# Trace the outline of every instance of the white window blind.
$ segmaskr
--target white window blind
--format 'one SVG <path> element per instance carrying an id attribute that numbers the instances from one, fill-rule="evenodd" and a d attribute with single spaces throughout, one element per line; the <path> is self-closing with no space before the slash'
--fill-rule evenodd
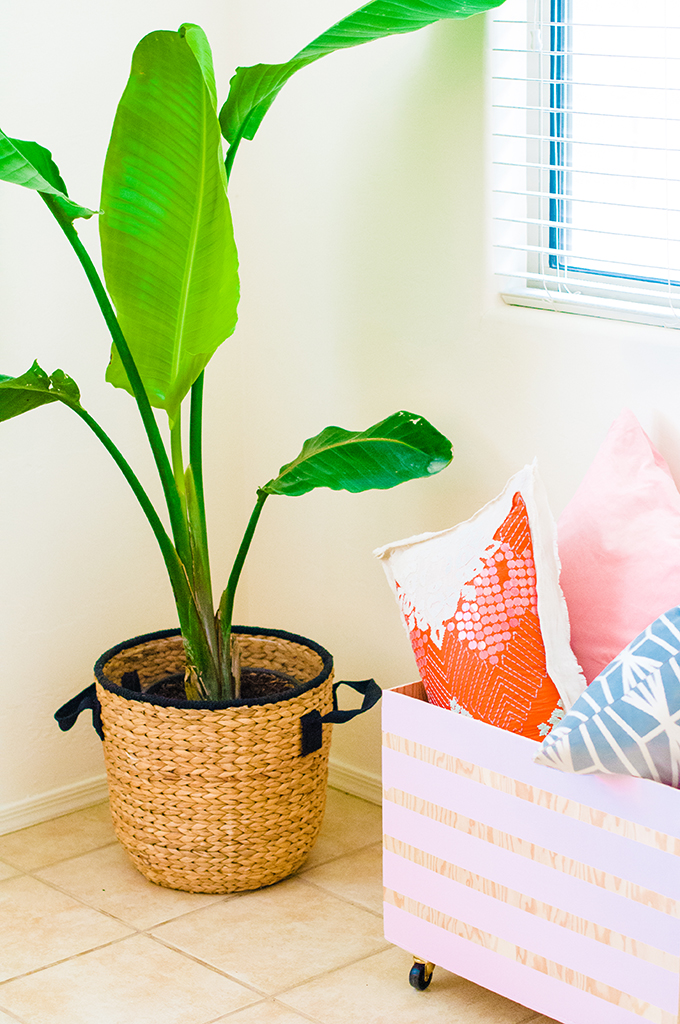
<path id="1" fill-rule="evenodd" d="M 496 267 L 505 301 L 680 326 L 680 0 L 507 0 L 491 17 L 493 66 L 494 204 Z"/>

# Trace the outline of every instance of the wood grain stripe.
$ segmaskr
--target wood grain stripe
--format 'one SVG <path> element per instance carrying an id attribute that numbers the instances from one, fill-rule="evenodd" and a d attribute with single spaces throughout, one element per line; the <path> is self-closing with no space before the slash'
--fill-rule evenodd
<path id="1" fill-rule="evenodd" d="M 680 902 L 642 886 L 530 842 L 398 789 L 390 788 L 383 793 L 385 800 L 530 860 L 657 910 L 674 917 L 680 917 Z"/>
<path id="2" fill-rule="evenodd" d="M 503 939 L 468 924 L 386 887 L 384 891 L 384 901 L 396 908 L 510 960 L 527 966 L 565 984 L 579 989 L 630 1012 L 655 1024 L 677 1024 L 679 1018 L 665 1010 L 588 976 L 575 971 Z"/>
<path id="3" fill-rule="evenodd" d="M 509 905 L 601 943 L 605 945 L 674 973 L 680 972 L 680 957 L 656 948 L 650 945 L 524 894 L 492 880 L 479 875 L 386 834 L 384 838 L 384 848 L 402 858 Z"/>
<path id="4" fill-rule="evenodd" d="M 595 826 L 609 832 L 676 856 L 680 856 L 680 839 L 643 825 L 588 806 L 566 797 L 549 792 L 438 750 L 386 731 L 383 735 L 383 746 L 444 770 L 490 787 L 496 790 L 545 808 L 567 817 Z"/>

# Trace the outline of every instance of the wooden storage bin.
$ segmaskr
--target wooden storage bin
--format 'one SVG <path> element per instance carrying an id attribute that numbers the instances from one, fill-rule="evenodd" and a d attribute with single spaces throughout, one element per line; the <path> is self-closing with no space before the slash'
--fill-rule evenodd
<path id="1" fill-rule="evenodd" d="M 642 1019 L 659 1024 L 680 1024 L 680 791 L 654 782 L 622 776 L 570 775 L 533 763 L 537 742 L 429 704 L 421 682 L 384 692 L 382 705 L 383 735 L 385 938 L 418 956 L 565 1024 L 634 1024 Z"/>

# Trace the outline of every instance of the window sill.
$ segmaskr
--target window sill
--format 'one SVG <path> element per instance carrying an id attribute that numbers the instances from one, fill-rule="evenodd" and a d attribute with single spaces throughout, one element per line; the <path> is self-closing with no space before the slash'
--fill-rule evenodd
<path id="1" fill-rule="evenodd" d="M 680 308 L 675 311 L 666 306 L 591 297 L 577 294 L 571 295 L 564 293 L 539 289 L 520 288 L 500 293 L 503 299 L 508 304 L 631 322 L 676 329 L 680 329 Z"/>

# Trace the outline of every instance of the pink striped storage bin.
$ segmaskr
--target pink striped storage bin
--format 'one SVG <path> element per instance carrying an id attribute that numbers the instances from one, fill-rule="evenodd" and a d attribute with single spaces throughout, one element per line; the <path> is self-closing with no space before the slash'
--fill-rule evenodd
<path id="1" fill-rule="evenodd" d="M 658 1024 L 680 1024 L 680 791 L 646 780 L 620 776 L 572 776 L 532 763 L 539 743 L 427 703 L 421 682 L 386 691 L 383 696 L 384 874 L 386 939 L 420 957 L 566 1024 L 632 1024 L 644 1019 Z"/>

